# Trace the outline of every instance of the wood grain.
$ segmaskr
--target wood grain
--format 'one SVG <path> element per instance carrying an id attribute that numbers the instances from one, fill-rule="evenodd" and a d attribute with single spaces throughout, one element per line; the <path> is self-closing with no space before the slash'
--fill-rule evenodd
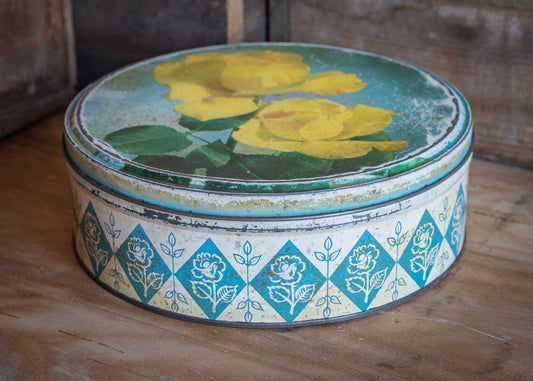
<path id="1" fill-rule="evenodd" d="M 74 93 L 75 69 L 70 2 L 66 0 L 31 1 L 27 0 L 13 1 L 0 1 L 0 138 L 23 126 L 64 108 Z"/>
<path id="2" fill-rule="evenodd" d="M 226 44 L 227 36 L 226 0 L 162 0 L 155 2 L 149 2 L 142 0 L 115 0 L 111 2 L 104 0 L 85 1 L 81 0 L 72 0 L 74 27 L 76 38 L 76 54 L 78 70 L 78 87 L 82 87 L 115 69 L 137 61 L 166 53 L 208 45 Z"/>
<path id="3" fill-rule="evenodd" d="M 0 142 L 0 166 L 3 178 L 0 188 L 0 378 L 4 380 L 151 380 L 214 379 L 218 380 L 283 379 L 336 380 L 359 379 L 379 380 L 526 379 L 531 377 L 533 352 L 533 263 L 531 258 L 533 243 L 533 171 L 474 159 L 471 169 L 467 216 L 467 241 L 463 256 L 452 272 L 437 286 L 409 302 L 384 312 L 348 322 L 287 330 L 265 330 L 224 328 L 180 321 L 143 310 L 113 296 L 95 284 L 81 269 L 75 259 L 71 237 L 71 208 L 66 169 L 61 152 L 62 114 L 57 114 Z"/>
<path id="4" fill-rule="evenodd" d="M 290 28 L 292 41 L 330 44 L 356 48 L 381 54 L 410 62 L 436 73 L 459 88 L 470 102 L 473 111 L 476 136 L 476 154 L 488 158 L 533 167 L 533 87 L 533 2 L 500 0 L 413 0 L 377 1 L 355 0 L 342 1 L 292 0 Z"/>

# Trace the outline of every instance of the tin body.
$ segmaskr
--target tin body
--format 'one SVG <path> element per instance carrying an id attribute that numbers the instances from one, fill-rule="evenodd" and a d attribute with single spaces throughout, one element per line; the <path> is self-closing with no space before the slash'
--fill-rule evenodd
<path id="1" fill-rule="evenodd" d="M 472 143 L 472 122 L 467 102 L 450 84 L 418 68 L 364 52 L 324 46 L 296 44 L 243 44 L 197 49 L 152 59 L 115 72 L 85 89 L 70 106 L 66 118 L 65 151 L 69 167 L 74 204 L 74 240 L 80 263 L 97 282 L 121 297 L 147 308 L 177 317 L 217 324 L 255 327 L 296 326 L 348 319 L 389 307 L 413 297 L 443 277 L 458 259 L 464 242 L 466 194 Z"/>

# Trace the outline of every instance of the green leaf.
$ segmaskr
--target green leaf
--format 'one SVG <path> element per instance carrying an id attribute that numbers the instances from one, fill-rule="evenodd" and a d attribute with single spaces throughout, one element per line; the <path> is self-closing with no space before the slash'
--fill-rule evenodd
<path id="1" fill-rule="evenodd" d="M 188 140 L 186 135 L 169 127 L 160 125 L 142 125 L 122 129 L 107 135 L 104 139 L 104 141 L 120 152 L 128 154 L 145 155 L 155 155 L 185 149 L 191 145 L 192 141 Z"/>
<path id="2" fill-rule="evenodd" d="M 194 163 L 197 168 L 201 168 L 206 167 L 206 168 L 213 167 L 218 168 L 225 165 L 230 161 L 231 157 L 231 152 L 227 146 L 219 140 L 215 140 L 217 141 L 199 147 L 191 152 L 187 155 L 186 159 Z"/>
<path id="3" fill-rule="evenodd" d="M 176 172 L 189 173 L 187 172 L 188 168 L 187 162 L 184 158 L 176 156 L 166 155 L 138 155 L 133 161 L 142 164 L 153 167 Z"/>
<path id="4" fill-rule="evenodd" d="M 392 161 L 394 158 L 394 152 L 390 151 L 380 151 L 373 148 L 369 153 L 361 157 L 350 159 L 341 159 L 335 160 L 331 167 L 330 174 L 345 173 L 354 172 L 366 167 L 371 167 L 380 165 L 384 163 Z"/>
<path id="5" fill-rule="evenodd" d="M 316 158 L 294 152 L 289 152 L 276 155 L 257 155 L 233 154 L 231 159 L 226 166 L 220 168 L 220 173 L 224 173 L 226 177 L 232 177 L 244 179 L 262 179 L 266 180 L 273 179 L 284 179 L 305 178 L 322 176 L 328 174 L 330 168 L 334 160 Z"/>
<path id="6" fill-rule="evenodd" d="M 180 125 L 188 128 L 192 131 L 220 131 L 230 129 L 234 129 L 244 124 L 254 116 L 255 112 L 253 112 L 248 114 L 227 118 L 214 119 L 206 121 L 202 121 L 188 116 L 182 115 L 180 119 Z"/>
<path id="7" fill-rule="evenodd" d="M 355 136 L 347 140 L 358 141 L 389 141 L 391 140 L 387 133 L 383 132 L 384 131 L 380 131 L 375 133 L 367 135 L 361 136 Z"/>

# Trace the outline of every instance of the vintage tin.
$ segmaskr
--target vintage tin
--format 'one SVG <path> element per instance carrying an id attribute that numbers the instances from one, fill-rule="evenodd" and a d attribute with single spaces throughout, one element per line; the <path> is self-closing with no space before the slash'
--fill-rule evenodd
<path id="1" fill-rule="evenodd" d="M 162 56 L 118 70 L 84 89 L 71 104 L 66 115 L 65 149 L 71 180 L 74 209 L 74 244 L 82 267 L 104 288 L 133 303 L 161 313 L 185 319 L 232 326 L 259 327 L 296 326 L 349 319 L 394 306 L 430 287 L 447 273 L 460 256 L 464 240 L 467 180 L 472 148 L 472 121 L 469 106 L 461 94 L 445 81 L 414 66 L 361 51 L 317 45 L 282 43 L 255 43 L 202 48 Z"/>

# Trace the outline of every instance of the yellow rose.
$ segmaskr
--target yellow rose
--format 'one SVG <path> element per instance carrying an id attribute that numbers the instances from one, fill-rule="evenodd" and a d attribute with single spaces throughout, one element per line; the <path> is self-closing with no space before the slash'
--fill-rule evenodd
<path id="1" fill-rule="evenodd" d="M 339 159 L 360 157 L 370 152 L 373 148 L 383 151 L 391 151 L 401 149 L 407 145 L 407 141 L 379 141 L 347 140 L 359 136 L 363 136 L 375 133 L 383 130 L 391 123 L 393 115 L 400 115 L 388 110 L 361 105 L 346 107 L 328 100 L 295 98 L 276 102 L 264 103 L 254 117 L 234 131 L 232 136 L 236 141 L 252 147 L 265 148 L 285 152 L 296 152 L 315 157 L 327 159 Z"/>
<path id="2" fill-rule="evenodd" d="M 246 51 L 228 54 L 222 53 L 202 53 L 190 55 L 180 61 L 171 61 L 156 66 L 153 71 L 154 80 L 166 86 L 171 90 L 162 96 L 170 101 L 183 100 L 174 107 L 174 111 L 203 121 L 220 118 L 225 118 L 242 115 L 256 111 L 259 107 L 255 100 L 259 96 L 285 94 L 292 91 L 313 93 L 325 95 L 339 95 L 360 90 L 366 85 L 354 74 L 347 74 L 336 71 L 330 71 L 311 75 L 309 66 L 302 62 L 302 56 L 292 53 L 268 51 Z"/>

